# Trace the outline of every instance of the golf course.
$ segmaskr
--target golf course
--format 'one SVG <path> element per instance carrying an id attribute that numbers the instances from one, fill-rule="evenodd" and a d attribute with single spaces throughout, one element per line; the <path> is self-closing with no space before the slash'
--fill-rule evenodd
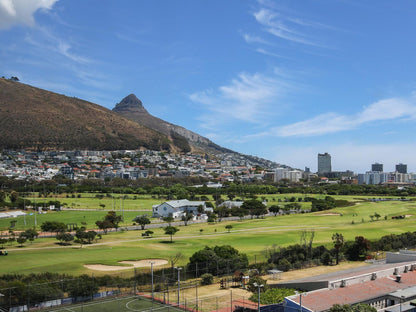
<path id="1" fill-rule="evenodd" d="M 116 213 L 123 216 L 123 220 L 118 231 L 102 235 L 91 244 L 81 245 L 73 242 L 69 245 L 62 245 L 54 238 L 38 238 L 31 242 L 27 241 L 22 246 L 16 243 L 6 243 L 3 248 L 9 252 L 8 256 L 0 257 L 0 274 L 12 273 L 23 274 L 47 272 L 73 274 L 107 274 L 108 270 L 93 270 L 89 265 L 119 266 L 121 269 L 113 272 L 133 272 L 133 265 L 120 262 L 150 259 L 159 259 L 167 261 L 179 253 L 180 257 L 176 265 L 185 265 L 192 254 L 205 246 L 230 245 L 248 256 L 249 262 L 266 261 L 265 249 L 269 248 L 282 247 L 299 243 L 301 231 L 314 232 L 313 245 L 324 245 L 329 248 L 333 247 L 332 237 L 333 233 L 341 233 L 347 242 L 359 235 L 373 241 L 385 235 L 403 233 L 414 230 L 416 205 L 412 198 L 406 201 L 391 200 L 379 201 L 368 201 L 368 196 L 335 196 L 333 198 L 347 200 L 354 204 L 350 206 L 311 213 L 303 213 L 283 215 L 271 215 L 261 218 L 216 222 L 204 222 L 176 227 L 180 230 L 172 237 L 172 244 L 169 235 L 165 234 L 163 227 L 169 224 L 153 219 L 152 223 L 161 223 L 160 228 L 152 228 L 153 234 L 143 238 L 141 230 L 123 230 L 134 223 L 132 219 L 136 216 L 147 212 L 150 217 L 152 205 L 162 201 L 151 198 L 130 199 L 137 202 L 138 206 L 130 205 L 128 210 L 122 204 L 114 205 L 106 204 L 104 209 L 98 210 L 104 199 L 92 198 L 84 199 L 89 205 L 82 202 L 83 198 L 77 198 L 80 210 L 49 211 L 43 214 L 35 214 L 30 209 L 25 217 L 0 219 L 0 233 L 7 235 L 11 220 L 16 220 L 14 231 L 20 231 L 34 227 L 36 218 L 36 230 L 40 232 L 40 225 L 46 221 L 82 224 L 89 230 L 98 230 L 95 221 L 101 220 L 112 207 Z M 292 196 L 304 196 L 300 194 L 264 195 L 268 202 L 268 206 L 273 205 L 274 201 Z M 309 202 L 301 202 L 302 209 L 308 209 Z M 391 219 L 399 214 L 404 219 Z"/>

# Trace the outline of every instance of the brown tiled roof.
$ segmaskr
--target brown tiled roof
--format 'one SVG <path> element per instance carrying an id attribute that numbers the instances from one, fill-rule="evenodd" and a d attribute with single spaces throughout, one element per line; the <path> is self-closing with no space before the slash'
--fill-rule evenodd
<path id="1" fill-rule="evenodd" d="M 331 289 L 323 289 L 311 292 L 305 295 L 302 295 L 302 306 L 313 311 L 323 311 L 327 310 L 335 304 L 352 304 L 362 302 L 383 296 L 395 291 L 412 287 L 416 285 L 416 271 L 409 271 L 409 272 L 401 274 L 401 283 L 396 282 L 396 277 L 394 275 L 377 279 L 372 281 L 368 281 L 356 284 L 348 285 L 346 287 Z M 299 303 L 300 295 L 291 300 Z"/>

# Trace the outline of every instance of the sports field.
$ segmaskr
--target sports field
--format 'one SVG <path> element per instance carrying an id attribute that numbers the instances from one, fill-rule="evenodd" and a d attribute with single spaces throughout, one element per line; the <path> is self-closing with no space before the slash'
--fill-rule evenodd
<path id="1" fill-rule="evenodd" d="M 170 312 L 182 311 L 182 310 L 172 306 L 168 305 L 164 305 L 155 301 L 153 302 L 149 299 L 138 296 L 130 296 L 128 297 L 123 297 L 112 299 L 103 300 L 83 303 L 81 304 L 61 306 L 43 310 L 43 311 L 54 312 L 61 312 L 65 311 L 70 312 L 112 312 L 116 311 L 121 312 L 127 312 L 131 311 L 144 312 L 150 311 L 161 312 Z"/>

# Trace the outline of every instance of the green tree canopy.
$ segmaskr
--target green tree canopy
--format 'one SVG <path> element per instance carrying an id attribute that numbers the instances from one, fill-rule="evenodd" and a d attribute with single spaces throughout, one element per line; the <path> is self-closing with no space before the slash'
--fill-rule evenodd
<path id="1" fill-rule="evenodd" d="M 65 223 L 56 221 L 45 221 L 41 226 L 42 231 L 49 232 L 53 232 L 57 233 L 64 232 L 67 230 L 67 227 Z"/>
<path id="2" fill-rule="evenodd" d="M 174 227 L 169 225 L 170 226 L 165 227 L 164 230 L 164 231 L 166 235 L 170 235 L 170 242 L 172 243 L 173 241 L 172 236 L 176 234 L 179 230 L 178 228 Z"/>
<path id="3" fill-rule="evenodd" d="M 236 271 L 238 269 L 246 268 L 248 264 L 248 259 L 246 254 L 240 254 L 238 250 L 229 245 L 223 245 L 212 247 L 206 246 L 202 249 L 194 253 L 189 259 L 188 267 L 192 270 L 196 270 L 198 266 L 198 274 L 209 273 L 215 275 L 219 275 L 227 273 Z"/>
<path id="4" fill-rule="evenodd" d="M 137 223 L 141 226 L 141 230 L 144 230 L 146 225 L 151 223 L 150 219 L 145 215 L 139 215 L 134 218 L 133 221 Z"/>

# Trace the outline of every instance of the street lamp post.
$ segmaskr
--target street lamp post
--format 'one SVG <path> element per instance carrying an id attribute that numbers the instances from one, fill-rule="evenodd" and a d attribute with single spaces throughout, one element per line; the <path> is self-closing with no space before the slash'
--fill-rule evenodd
<path id="1" fill-rule="evenodd" d="M 265 286 L 262 284 L 253 283 L 253 286 L 257 287 L 258 291 L 258 312 L 260 312 L 260 289 Z"/>
<path id="2" fill-rule="evenodd" d="M 175 269 L 176 269 L 178 273 L 177 284 L 178 284 L 177 297 L 178 307 L 180 303 L 180 270 L 182 270 L 182 268 L 180 267 L 175 267 Z"/>

